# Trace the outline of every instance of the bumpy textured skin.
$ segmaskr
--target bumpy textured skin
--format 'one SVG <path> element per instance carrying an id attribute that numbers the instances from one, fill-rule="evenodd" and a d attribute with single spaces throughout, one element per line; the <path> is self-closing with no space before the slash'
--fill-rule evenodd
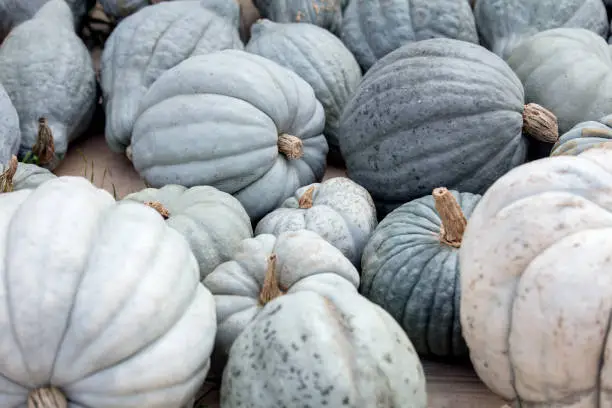
<path id="1" fill-rule="evenodd" d="M 83 177 L 61 177 L 46 182 L 34 190 L 23 190 L 0 195 L 0 283 L 2 287 L 0 313 L 1 358 L 4 363 L 0 369 L 0 407 L 25 407 L 29 391 L 41 385 L 55 385 L 66 395 L 69 408 L 94 407 L 104 408 L 181 407 L 193 398 L 207 374 L 216 328 L 214 301 L 209 291 L 200 283 L 197 263 L 185 239 L 165 223 L 155 210 L 130 202 L 117 204 L 110 194 L 93 186 Z"/>
<path id="2" fill-rule="evenodd" d="M 473 212 L 464 235 L 460 256 L 462 297 L 461 304 L 461 323 L 473 364 L 480 378 L 496 393 L 522 407 L 596 408 L 612 406 L 612 366 L 608 357 L 612 351 L 612 338 L 609 334 L 612 311 L 612 280 L 610 276 L 610 256 L 612 249 L 612 149 L 588 149 L 578 156 L 563 156 L 541 159 L 516 168 L 497 181 L 485 194 Z"/>
<path id="3" fill-rule="evenodd" d="M 474 13 L 482 44 L 489 49 L 503 58 L 508 58 L 512 50 L 522 40 L 542 31 L 560 27 L 588 29 L 607 39 L 609 25 L 605 8 L 601 0 L 539 0 L 535 2 L 520 0 L 478 0 L 475 5 Z"/>
<path id="4" fill-rule="evenodd" d="M 33 164 L 21 163 L 18 164 L 17 170 L 13 178 L 13 191 L 36 188 L 41 184 L 52 179 L 57 178 L 57 176 L 48 170 L 39 166 Z M 0 174 L 6 170 L 6 165 L 0 162 Z"/>
<path id="5" fill-rule="evenodd" d="M 459 191 L 481 194 L 498 178 L 512 168 L 524 162 L 528 144 L 522 135 L 523 89 L 518 78 L 501 58 L 482 47 L 471 43 L 448 39 L 432 39 L 406 45 L 380 60 L 365 77 L 356 93 L 347 106 L 342 116 L 339 137 L 341 151 L 346 163 L 349 177 L 367 189 L 383 215 L 402 204 L 431 193 L 432 189 L 440 186 Z"/>
<path id="6" fill-rule="evenodd" d="M 593 121 L 581 122 L 560 137 L 558 142 L 554 145 L 550 155 L 552 156 L 567 155 L 577 155 L 588 149 L 601 147 L 612 143 L 612 115 L 609 115 L 597 121 Z"/>
<path id="7" fill-rule="evenodd" d="M 303 230 L 281 233 L 278 237 L 268 234 L 261 234 L 251 239 L 244 240 L 232 260 L 220 265 L 202 282 L 214 295 L 217 312 L 218 329 L 215 344 L 214 363 L 221 368 L 226 361 L 229 350 L 236 338 L 244 329 L 262 310 L 259 297 L 267 269 L 267 259 L 273 252 L 277 256 L 276 275 L 280 288 L 289 296 L 302 291 L 312 291 L 324 294 L 346 291 L 357 293 L 359 282 L 359 272 L 342 253 L 314 232 Z"/>
<path id="8" fill-rule="evenodd" d="M 189 189 L 178 185 L 168 185 L 158 189 L 150 188 L 128 195 L 123 199 L 145 203 L 151 201 L 159 202 L 169 211 L 170 215 L 166 222 L 185 237 L 190 245 L 199 265 L 201 280 L 211 272 L 220 264 L 229 260 L 240 246 L 242 240 L 252 237 L 253 233 L 251 223 L 248 215 L 238 200 L 229 194 L 220 191 L 211 186 L 197 186 Z"/>
<path id="9" fill-rule="evenodd" d="M 355 265 L 359 268 L 363 249 L 377 224 L 376 211 L 372 198 L 364 188 L 347 178 L 337 176 L 322 183 L 316 183 L 300 188 L 277 209 L 265 216 L 257 225 L 255 231 L 256 236 L 263 233 L 276 235 L 288 231 L 297 231 L 303 229 L 314 231 L 337 248 Z M 302 196 L 310 187 L 314 187 L 312 207 L 307 209 L 299 208 L 299 201 Z"/>
<path id="10" fill-rule="evenodd" d="M 467 1 L 446 0 L 350 0 L 344 12 L 341 34 L 341 39 L 353 53 L 365 72 L 379 59 L 398 48 L 408 43 L 433 38 L 450 38 L 478 44 L 478 37 L 472 9 Z"/>
<path id="11" fill-rule="evenodd" d="M 462 336 L 459 311 L 460 293 L 459 249 L 440 242 L 441 221 L 432 196 L 428 195 L 405 204 L 395 210 L 382 220 L 365 247 L 362 259 L 362 277 L 360 292 L 370 300 L 384 308 L 405 330 L 418 353 L 425 356 L 448 357 L 465 357 L 469 352 Z M 481 195 L 451 191 L 468 220 Z"/>
<path id="12" fill-rule="evenodd" d="M 18 113 L 21 131 L 21 144 L 19 156 L 23 156 L 30 151 L 36 140 L 38 132 L 38 121 L 40 117 L 46 117 L 51 130 L 55 146 L 55 158 L 45 166 L 52 170 L 63 158 L 67 150 L 69 142 L 80 136 L 90 123 L 96 104 L 96 79 L 92 60 L 89 52 L 81 40 L 74 32 L 72 12 L 64 0 L 50 0 L 39 10 L 33 18 L 16 27 L 4 41 L 0 49 L 0 83 L 4 86 Z"/>
<path id="13" fill-rule="evenodd" d="M 322 28 L 309 24 L 288 23 L 284 24 L 276 23 L 269 20 L 260 20 L 252 26 L 250 42 L 246 46 L 246 51 L 266 57 L 295 72 L 312 86 L 318 99 L 324 107 L 326 116 L 325 135 L 330 146 L 337 149 L 338 144 L 337 140 L 338 124 L 341 113 L 350 98 L 356 90 L 362 78 L 361 70 L 357 62 L 352 54 L 337 37 Z"/>
<path id="14" fill-rule="evenodd" d="M 155 80 L 163 73 L 193 55 L 201 55 L 228 48 L 244 48 L 237 27 L 215 13 L 206 7 L 206 0 L 200 1 L 180 1 L 166 2 L 145 8 L 123 20 L 113 32 L 106 43 L 101 59 L 101 83 L 105 104 L 106 119 L 105 136 L 109 147 L 115 152 L 123 152 L 130 143 L 133 126 L 137 116 L 142 99 Z M 239 13 L 238 4 L 231 0 L 232 9 L 237 22 Z"/>
<path id="15" fill-rule="evenodd" d="M 3 86 L 0 83 L 0 163 L 7 163 L 13 155 L 18 154 L 21 138 L 21 133 L 18 114 Z"/>
<path id="16" fill-rule="evenodd" d="M 557 116 L 560 134 L 567 132 L 578 123 L 591 120 L 596 120 L 612 112 L 612 54 L 610 46 L 605 40 L 592 31 L 578 28 L 559 28 L 541 32 L 525 40 L 515 48 L 507 61 L 524 85 L 526 102 L 533 102 L 546 107 Z"/>
<path id="17" fill-rule="evenodd" d="M 280 23 L 290 23 L 292 22 L 313 24 L 335 33 L 340 30 L 342 19 L 342 15 L 341 0 L 253 0 L 262 17 Z"/>
<path id="18" fill-rule="evenodd" d="M 427 404 L 424 373 L 420 362 L 408 338 L 395 321 L 384 310 L 360 296 L 350 293 L 337 293 L 325 297 L 313 292 L 302 292 L 289 296 L 281 296 L 265 306 L 260 315 L 237 339 L 231 351 L 229 361 L 223 376 L 221 391 L 221 406 L 259 408 L 282 407 L 344 407 L 349 408 L 382 407 L 425 408 Z"/>
<path id="19" fill-rule="evenodd" d="M 318 102 L 310 85 L 293 72 L 263 57 L 238 50 L 224 50 L 212 54 L 191 57 L 163 74 L 152 86 L 142 102 L 139 116 L 135 124 L 132 139 L 132 156 L 135 169 L 154 187 L 169 184 L 177 184 L 186 186 L 209 185 L 234 195 L 243 205 L 253 221 L 257 221 L 277 207 L 299 187 L 321 180 L 326 166 L 327 143 L 322 133 L 325 120 L 322 105 Z M 290 160 L 278 151 L 278 136 L 284 132 L 302 139 L 304 155 L 300 159 Z"/>

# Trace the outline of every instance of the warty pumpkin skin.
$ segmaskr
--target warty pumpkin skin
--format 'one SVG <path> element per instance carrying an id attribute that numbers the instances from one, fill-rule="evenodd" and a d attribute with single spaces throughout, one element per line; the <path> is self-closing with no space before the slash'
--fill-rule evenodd
<path id="1" fill-rule="evenodd" d="M 363 249 L 377 224 L 376 211 L 373 201 L 367 190 L 345 177 L 336 177 L 321 183 L 316 183 L 300 188 L 277 209 L 265 216 L 257 225 L 255 231 L 256 235 L 267 233 L 277 235 L 287 231 L 295 231 L 303 229 L 314 231 L 342 252 L 355 266 L 359 267 Z"/>
<path id="2" fill-rule="evenodd" d="M 68 407 L 126 408 L 149 407 L 165 408 L 185 406 L 193 398 L 207 374 L 216 328 L 213 296 L 200 282 L 197 263 L 185 239 L 166 224 L 155 210 L 130 202 L 116 203 L 112 196 L 81 177 L 61 177 L 46 182 L 33 190 L 23 190 L 0 195 L 0 273 L 2 287 L 0 313 L 1 367 L 0 374 L 0 407 L 23 407 L 53 394 Z"/>
<path id="3" fill-rule="evenodd" d="M 323 28 L 335 33 L 339 31 L 342 19 L 342 15 L 341 0 L 253 0 L 262 17 L 278 23 L 309 23 Z"/>
<path id="4" fill-rule="evenodd" d="M 199 186 L 188 188 L 177 185 L 166 185 L 160 189 L 148 188 L 138 192 L 127 195 L 123 200 L 137 201 L 156 209 L 165 218 L 168 225 L 182 234 L 187 240 L 198 262 L 201 280 L 210 273 L 220 264 L 231 259 L 235 252 L 240 246 L 242 240 L 252 237 L 253 233 L 251 223 L 248 215 L 238 200 L 232 196 L 209 186 Z"/>
<path id="5" fill-rule="evenodd" d="M 277 207 L 299 187 L 322 180 L 326 165 L 327 143 L 322 133 L 325 120 L 322 105 L 318 102 L 310 85 L 293 72 L 263 57 L 238 50 L 224 50 L 206 55 L 191 57 L 166 72 L 152 85 L 141 104 L 140 113 L 134 127 L 131 148 L 134 167 L 149 184 L 155 187 L 167 184 L 177 184 L 186 186 L 209 185 L 234 195 L 242 204 L 254 223 Z"/>
<path id="6" fill-rule="evenodd" d="M 322 104 L 325 110 L 326 121 L 324 133 L 331 148 L 338 149 L 337 135 L 339 118 L 345 105 L 356 90 L 362 78 L 361 70 L 353 55 L 336 36 L 321 28 L 310 24 L 286 23 L 287 24 L 276 23 L 269 20 L 260 20 L 252 26 L 251 39 L 246 47 L 246 51 L 260 55 L 274 61 L 296 73 L 313 87 L 316 97 Z"/>
<path id="7" fill-rule="evenodd" d="M 140 104 L 147 91 L 160 75 L 191 56 L 205 54 L 227 48 L 244 48 L 237 29 L 239 12 L 238 3 L 228 0 L 236 20 L 233 25 L 207 7 L 207 0 L 197 1 L 181 1 L 165 2 L 145 8 L 122 20 L 106 42 L 101 61 L 101 85 L 103 92 L 106 116 L 105 136 L 109 146 L 113 151 L 122 152 L 130 145 L 133 127 L 139 111 Z"/>
<path id="8" fill-rule="evenodd" d="M 3 86 L 0 83 L 0 163 L 5 163 L 9 161 L 11 156 L 18 153 L 21 139 L 21 133 L 19 123 L 19 118 L 17 112 Z"/>
<path id="9" fill-rule="evenodd" d="M 77 138 L 88 126 L 96 106 L 96 80 L 91 55 L 79 37 L 74 33 L 72 12 L 64 0 L 50 0 L 38 11 L 34 17 L 13 29 L 0 48 L 0 83 L 3 85 L 18 113 L 21 131 L 20 159 L 30 153 L 36 156 L 40 165 L 53 170 L 63 158 L 70 142 Z"/>
<path id="10" fill-rule="evenodd" d="M 302 230 L 280 233 L 278 237 L 268 234 L 261 234 L 243 241 L 233 259 L 220 265 L 204 279 L 203 283 L 214 295 L 217 312 L 217 321 L 218 325 L 213 364 L 215 371 L 220 371 L 226 361 L 229 350 L 238 335 L 261 313 L 262 307 L 273 298 L 281 295 L 289 297 L 304 291 L 313 291 L 324 295 L 340 291 L 357 293 L 359 282 L 359 272 L 343 254 L 313 231 Z"/>
<path id="11" fill-rule="evenodd" d="M 349 408 L 380 407 L 425 408 L 427 404 L 424 373 L 420 362 L 409 340 L 395 321 L 383 309 L 354 293 L 337 292 L 325 297 L 309 290 L 289 296 L 282 296 L 273 300 L 264 307 L 259 317 L 243 331 L 232 346 L 228 363 L 223 375 L 221 390 L 221 408 L 248 406 L 254 408 L 285 407 L 345 407 Z"/>
<path id="12" fill-rule="evenodd" d="M 496 393 L 522 407 L 596 408 L 609 406 L 612 402 L 609 391 L 612 369 L 607 358 L 610 352 L 609 332 L 612 309 L 612 280 L 610 274 L 610 253 L 612 249 L 612 149 L 588 149 L 578 156 L 559 156 L 531 162 L 513 170 L 498 180 L 484 195 L 472 214 L 466 229 L 460 255 L 462 297 L 461 302 L 461 323 L 473 364 L 480 378 Z"/>
<path id="13" fill-rule="evenodd" d="M 0 194 L 19 190 L 36 188 L 41 184 L 56 177 L 53 173 L 46 169 L 33 164 L 23 163 L 18 161 L 16 156 L 12 156 L 12 158 L 4 164 L 0 162 Z"/>
<path id="14" fill-rule="evenodd" d="M 553 143 L 558 139 L 556 118 L 538 105 L 524 105 L 523 88 L 518 78 L 501 58 L 480 46 L 457 40 L 437 38 L 408 44 L 381 59 L 365 76 L 357 91 L 343 112 L 339 134 L 340 148 L 346 163 L 348 176 L 369 191 L 382 215 L 411 200 L 430 194 L 433 188 L 444 186 L 452 190 L 481 194 L 498 178 L 509 170 L 525 161 L 528 144 L 527 134 Z"/>
<path id="15" fill-rule="evenodd" d="M 483 45 L 504 59 L 508 58 L 514 47 L 523 40 L 539 32 L 560 27 L 589 29 L 603 38 L 607 38 L 609 27 L 605 7 L 601 0 L 539 0 L 535 2 L 527 2 L 523 0 L 478 0 L 475 5 L 474 12 L 476 23 Z"/>
<path id="16" fill-rule="evenodd" d="M 612 112 L 612 55 L 610 47 L 606 40 L 589 30 L 577 28 L 558 28 L 541 32 L 525 40 L 515 48 L 507 61 L 524 85 L 526 101 L 540 104 L 547 107 L 558 117 L 559 133 L 565 133 L 578 123 L 590 120 L 596 120 Z"/>
<path id="17" fill-rule="evenodd" d="M 353 53 L 364 71 L 368 70 L 375 62 L 389 53 L 408 43 L 435 38 L 449 38 L 479 44 L 473 13 L 467 1 L 446 0 L 350 0 L 344 12 L 341 33 L 341 39 Z"/>
<path id="18" fill-rule="evenodd" d="M 608 145 L 612 142 L 612 115 L 609 115 L 597 121 L 589 121 L 580 123 L 575 126 L 566 133 L 561 136 L 559 140 L 554 146 L 551 152 L 550 156 L 569 155 L 577 155 L 588 149 L 596 148 Z"/>

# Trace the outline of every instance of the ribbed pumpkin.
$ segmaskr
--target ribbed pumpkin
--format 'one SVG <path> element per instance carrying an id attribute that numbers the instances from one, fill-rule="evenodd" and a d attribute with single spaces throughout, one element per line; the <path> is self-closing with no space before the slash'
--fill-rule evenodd
<path id="1" fill-rule="evenodd" d="M 341 0 L 254 0 L 254 4 L 258 9 L 262 17 L 280 23 L 288 23 L 292 22 L 313 24 L 335 33 L 340 29 L 342 18 Z"/>
<path id="2" fill-rule="evenodd" d="M 47 181 L 56 177 L 52 172 L 36 165 L 18 162 L 17 157 L 13 156 L 5 165 L 0 162 L 0 193 L 4 193 L 26 189 L 32 189 Z"/>
<path id="3" fill-rule="evenodd" d="M 612 114 L 597 121 L 589 121 L 580 123 L 566 133 L 561 136 L 559 140 L 552 149 L 551 156 L 568 155 L 577 155 L 588 149 L 601 147 L 612 143 Z"/>

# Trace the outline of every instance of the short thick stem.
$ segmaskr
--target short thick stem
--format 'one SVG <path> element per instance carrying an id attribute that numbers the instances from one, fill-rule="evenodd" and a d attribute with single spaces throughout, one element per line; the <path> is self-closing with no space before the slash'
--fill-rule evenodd
<path id="1" fill-rule="evenodd" d="M 156 210 L 164 219 L 168 219 L 170 217 L 170 213 L 169 212 L 160 202 L 156 201 L 149 201 L 144 203 L 145 205 L 150 207 Z"/>
<path id="2" fill-rule="evenodd" d="M 460 247 L 467 222 L 462 210 L 452 193 L 444 187 L 433 189 L 433 196 L 436 209 L 441 219 L 442 225 L 440 235 L 440 240 L 445 244 L 458 248 Z"/>
<path id="3" fill-rule="evenodd" d="M 259 297 L 259 303 L 263 306 L 272 300 L 284 294 L 284 292 L 280 289 L 278 281 L 276 275 L 276 261 L 277 259 L 276 254 L 273 254 L 268 257 L 267 268 L 262 287 Z"/>
<path id="4" fill-rule="evenodd" d="M 17 158 L 14 154 L 2 173 L 0 173 L 0 193 L 12 192 L 14 187 L 13 184 L 13 179 L 16 173 L 18 166 L 18 162 Z"/>
<path id="5" fill-rule="evenodd" d="M 40 118 L 39 121 L 38 133 L 36 142 L 32 148 L 32 152 L 38 159 L 38 164 L 43 165 L 50 163 L 54 159 L 55 149 L 52 132 L 47 122 L 46 118 Z"/>
<path id="6" fill-rule="evenodd" d="M 529 103 L 524 106 L 523 117 L 523 132 L 535 139 L 541 142 L 548 143 L 555 143 L 559 140 L 558 123 L 556 116 L 550 111 L 541 106 L 534 103 Z"/>
<path id="7" fill-rule="evenodd" d="M 285 155 L 289 160 L 293 160 L 301 158 L 303 155 L 303 144 L 301 139 L 295 136 L 290 135 L 286 134 L 280 134 L 278 138 L 277 144 L 279 152 Z"/>
<path id="8" fill-rule="evenodd" d="M 313 195 L 315 188 L 314 186 L 310 186 L 304 193 L 300 198 L 298 202 L 299 206 L 299 208 L 304 209 L 308 209 L 312 207 L 313 205 Z"/>
<path id="9" fill-rule="evenodd" d="M 55 387 L 45 387 L 43 388 L 38 388 L 30 392 L 27 402 L 27 408 L 67 408 L 68 406 L 67 399 L 61 391 Z"/>

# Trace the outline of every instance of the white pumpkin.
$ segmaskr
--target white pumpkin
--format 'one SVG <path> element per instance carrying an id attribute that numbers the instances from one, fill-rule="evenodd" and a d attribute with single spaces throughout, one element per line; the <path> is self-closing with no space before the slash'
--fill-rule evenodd
<path id="1" fill-rule="evenodd" d="M 213 296 L 199 282 L 198 265 L 185 239 L 165 223 L 153 209 L 131 202 L 116 203 L 112 196 L 80 177 L 59 177 L 41 184 L 38 188 L 0 194 L 0 407 L 28 407 L 165 408 L 186 406 L 192 399 L 207 375 L 216 328 Z M 52 404 L 41 402 L 52 397 L 57 401 Z"/>
<path id="2" fill-rule="evenodd" d="M 464 337 L 469 348 L 472 362 L 480 378 L 495 392 L 522 407 L 589 408 L 612 407 L 612 365 L 610 361 L 612 341 L 609 335 L 612 308 L 612 150 L 593 148 L 577 156 L 560 156 L 532 162 L 513 169 L 490 187 L 472 213 L 465 232 L 460 252 L 461 285 L 462 289 L 460 314 Z"/>

